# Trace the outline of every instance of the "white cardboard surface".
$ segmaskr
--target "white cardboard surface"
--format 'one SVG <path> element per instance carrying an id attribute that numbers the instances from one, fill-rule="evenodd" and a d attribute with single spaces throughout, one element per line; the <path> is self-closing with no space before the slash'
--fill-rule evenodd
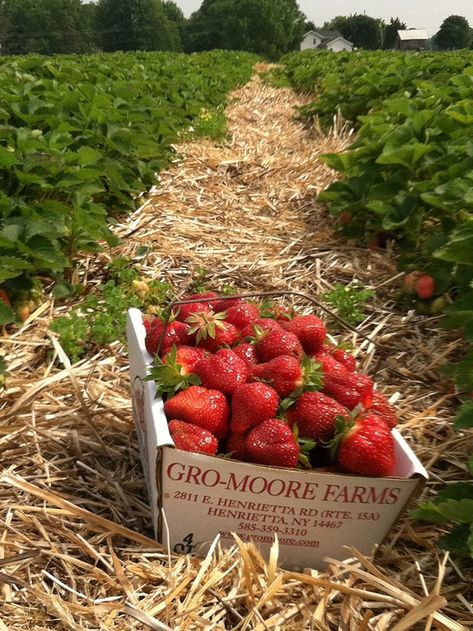
<path id="1" fill-rule="evenodd" d="M 156 535 L 161 542 L 168 543 L 161 536 L 161 508 L 165 514 L 170 533 L 170 547 L 176 552 L 195 552 L 203 555 L 218 532 L 224 546 L 235 544 L 231 533 L 235 532 L 244 540 L 252 539 L 265 553 L 269 549 L 277 531 L 280 548 L 280 564 L 290 568 L 323 567 L 324 557 L 344 558 L 349 554 L 343 546 L 354 546 L 363 553 L 370 554 L 375 544 L 380 543 L 390 530 L 410 498 L 428 476 L 426 471 L 397 430 L 393 431 L 396 444 L 397 465 L 394 478 L 373 478 L 263 466 L 185 452 L 174 448 L 168 429 L 161 399 L 155 399 L 155 388 L 152 382 L 143 381 L 151 358 L 144 346 L 145 331 L 140 310 L 130 309 L 127 329 L 134 414 Z"/>

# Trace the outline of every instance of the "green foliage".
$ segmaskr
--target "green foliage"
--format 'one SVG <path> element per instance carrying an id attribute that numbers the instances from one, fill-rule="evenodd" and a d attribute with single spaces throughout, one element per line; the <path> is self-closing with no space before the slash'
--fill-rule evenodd
<path id="1" fill-rule="evenodd" d="M 304 33 L 304 15 L 300 12 L 296 0 L 204 0 L 200 8 L 191 16 L 186 25 L 184 38 L 187 51 L 200 51 L 214 49 L 244 50 L 262 55 L 270 59 L 277 59 L 283 54 L 298 47 Z"/>
<path id="2" fill-rule="evenodd" d="M 347 286 L 336 284 L 333 290 L 324 293 L 322 297 L 325 302 L 335 308 L 337 314 L 347 322 L 355 326 L 361 323 L 364 319 L 366 306 L 370 299 L 375 295 L 371 290 L 358 286 Z"/>
<path id="3" fill-rule="evenodd" d="M 150 290 L 144 294 L 137 291 L 134 282 L 142 280 L 139 269 L 131 264 L 130 260 L 123 258 L 118 258 L 111 261 L 109 268 L 109 278 L 98 287 L 97 291 L 85 297 L 78 306 L 73 308 L 67 316 L 56 318 L 51 325 L 51 330 L 58 334 L 60 343 L 72 362 L 77 362 L 86 352 L 95 347 L 110 344 L 117 340 L 124 341 L 127 310 L 132 307 L 143 309 L 150 305 L 156 306 L 163 305 L 168 299 L 171 288 L 168 284 L 157 281 L 146 282 Z"/>
<path id="4" fill-rule="evenodd" d="M 100 40 L 103 50 L 110 52 L 117 51 L 152 50 L 177 50 L 181 49 L 180 37 L 176 37 L 176 33 L 171 24 L 160 0 L 100 0 L 97 6 L 97 24 L 100 30 Z"/>
<path id="5" fill-rule="evenodd" d="M 89 32 L 95 27 L 92 20 L 94 5 L 82 5 L 81 0 L 4 0 L 0 5 L 0 27 L 2 38 L 2 54 L 12 55 L 23 54 L 34 52 L 42 54 L 61 54 L 91 52 L 94 47 L 94 39 Z"/>
<path id="6" fill-rule="evenodd" d="M 359 238 L 386 230 L 397 242 L 401 252 L 400 265 L 428 272 L 434 276 L 438 294 L 448 293 L 453 303 L 446 310 L 444 321 L 445 327 L 462 330 L 466 344 L 463 356 L 447 368 L 460 393 L 470 396 L 473 391 L 473 197 L 473 109 L 471 97 L 473 90 L 473 53 L 422 54 L 372 53 L 360 55 L 287 56 L 288 75 L 301 91 L 310 88 L 321 96 L 305 113 L 311 116 L 320 115 L 323 123 L 340 106 L 342 113 L 359 126 L 357 139 L 347 153 L 324 156 L 326 163 L 341 173 L 342 179 L 329 187 L 319 198 L 329 203 L 333 215 L 348 214 L 348 233 Z M 438 541 L 440 546 L 464 557 L 473 558 L 473 483 L 460 483 L 449 486 L 432 501 L 424 504 L 413 514 L 416 519 L 453 524 L 453 530 Z M 473 429 L 473 401 L 468 398 L 459 410 L 454 426 L 459 432 Z M 473 460 L 470 456 L 467 469 L 472 472 Z"/>
<path id="7" fill-rule="evenodd" d="M 407 25 L 398 18 L 391 18 L 389 24 L 384 25 L 383 36 L 383 49 L 394 49 L 397 39 L 397 34 L 398 30 L 403 30 L 407 29 Z"/>
<path id="8" fill-rule="evenodd" d="M 172 143 L 195 122 L 200 133 L 222 131 L 223 107 L 228 91 L 249 80 L 256 57 L 243 53 L 212 52 L 198 55 L 143 53 L 46 58 L 34 56 L 0 60 L 0 284 L 22 277 L 45 273 L 58 278 L 70 272 L 77 252 L 97 252 L 100 241 L 112 246 L 117 242 L 110 229 L 114 215 L 134 209 L 136 195 L 154 185 L 156 172 L 166 166 L 173 154 Z M 213 112 L 213 120 L 200 122 L 203 109 Z"/>
<path id="9" fill-rule="evenodd" d="M 472 40 L 472 34 L 469 23 L 464 17 L 456 15 L 451 15 L 445 19 L 434 38 L 435 44 L 439 49 L 448 50 L 469 48 Z"/>
<path id="10" fill-rule="evenodd" d="M 353 43 L 355 47 L 370 50 L 374 50 L 380 48 L 382 44 L 383 23 L 379 20 L 363 14 L 355 14 L 348 16 L 337 16 L 330 22 L 325 24 L 324 28 L 330 30 L 337 30 L 348 40 Z"/>

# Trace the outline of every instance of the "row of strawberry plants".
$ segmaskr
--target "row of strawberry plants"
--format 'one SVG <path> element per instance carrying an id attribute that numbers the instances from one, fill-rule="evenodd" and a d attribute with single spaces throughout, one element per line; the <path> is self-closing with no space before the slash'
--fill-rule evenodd
<path id="1" fill-rule="evenodd" d="M 344 120 L 350 121 L 356 128 L 363 122 L 359 117 L 378 107 L 387 97 L 396 94 L 415 95 L 422 92 L 422 82 L 431 80 L 440 85 L 473 63 L 473 54 L 468 52 L 407 54 L 381 51 L 352 53 L 348 52 L 334 54 L 328 51 L 313 51 L 309 50 L 302 53 L 291 53 L 282 58 L 287 78 L 298 91 L 314 93 L 315 99 L 301 109 L 302 115 L 309 119 L 317 118 L 324 128 L 332 125 L 334 113 L 340 112 Z"/>
<path id="2" fill-rule="evenodd" d="M 54 279 L 70 273 L 77 252 L 96 252 L 101 241 L 113 246 L 116 241 L 110 228 L 117 214 L 135 208 L 138 195 L 154 183 L 156 172 L 169 162 L 177 136 L 199 121 L 203 112 L 215 111 L 224 104 L 228 91 L 249 79 L 256 57 L 246 53 L 214 51 L 195 55 L 160 53 L 136 53 L 48 58 L 35 56 L 2 59 L 0 66 L 0 289 L 15 300 L 29 294 L 35 274 L 43 274 Z M 0 300 L 0 325 L 12 319 L 15 314 L 4 305 Z"/>
<path id="3" fill-rule="evenodd" d="M 390 73 L 403 56 L 383 52 L 385 71 L 381 62 L 376 68 L 378 85 L 382 88 L 387 83 L 387 92 L 373 99 L 372 76 L 367 75 L 368 94 L 365 105 L 360 104 L 360 92 L 352 96 L 342 88 L 337 99 L 346 99 L 346 111 L 357 112 L 358 135 L 350 149 L 342 154 L 324 156 L 325 161 L 342 175 L 341 179 L 320 195 L 320 200 L 328 203 L 342 230 L 351 236 L 377 242 L 378 247 L 390 239 L 397 243 L 400 252 L 399 265 L 409 273 L 409 280 L 415 282 L 417 269 L 430 281 L 419 293 L 430 302 L 423 305 L 427 313 L 445 311 L 444 326 L 462 331 L 466 342 L 464 356 L 448 368 L 455 379 L 458 393 L 463 402 L 455 422 L 455 429 L 464 430 L 473 428 L 473 349 L 473 199 L 472 191 L 473 175 L 473 57 L 469 52 L 443 56 L 413 56 L 409 64 L 418 68 L 417 75 L 409 86 L 402 84 L 399 90 L 391 90 Z M 450 484 L 437 498 L 416 511 L 417 518 L 434 521 L 450 521 L 456 524 L 452 532 L 441 540 L 441 545 L 465 557 L 473 557 L 473 483 Z M 312 88 L 320 91 L 320 112 L 332 102 L 338 85 L 350 85 L 350 74 L 344 77 L 341 62 L 330 61 L 338 64 L 333 78 L 330 73 Z M 444 64 L 444 68 L 436 75 L 432 73 L 429 57 Z M 373 56 L 358 56 L 361 74 Z M 294 76 L 297 59 L 292 56 L 289 77 Z M 345 67 L 352 68 L 357 63 L 355 55 Z M 468 468 L 473 475 L 473 458 L 469 457 Z M 324 86 L 328 86 L 328 94 L 324 94 Z"/>

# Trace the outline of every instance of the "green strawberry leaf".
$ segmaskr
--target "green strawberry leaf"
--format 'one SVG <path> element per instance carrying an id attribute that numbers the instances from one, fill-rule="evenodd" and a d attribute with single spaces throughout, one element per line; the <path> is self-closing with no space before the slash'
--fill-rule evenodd
<path id="1" fill-rule="evenodd" d="M 460 408 L 455 418 L 454 423 L 454 428 L 458 430 L 461 429 L 469 429 L 473 428 L 473 401 L 466 401 Z"/>
<path id="2" fill-rule="evenodd" d="M 473 558 L 473 524 L 462 524 L 455 528 L 449 533 L 439 538 L 438 544 L 441 549 L 446 550 L 458 556 L 466 558 Z"/>
<path id="3" fill-rule="evenodd" d="M 16 317 L 14 310 L 0 299 L 0 326 L 5 326 L 3 325 L 9 324 L 15 321 Z"/>

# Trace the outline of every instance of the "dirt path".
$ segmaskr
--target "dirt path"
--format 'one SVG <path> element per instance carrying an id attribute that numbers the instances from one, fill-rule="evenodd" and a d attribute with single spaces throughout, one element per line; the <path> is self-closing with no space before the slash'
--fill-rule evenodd
<path id="1" fill-rule="evenodd" d="M 72 366 L 57 367 L 62 353 L 47 331 L 52 317 L 69 309 L 47 302 L 21 330 L 3 341 L 12 373 L 0 412 L 0 442 L 6 474 L 1 477 L 0 578 L 3 601 L 0 629 L 125 629 L 160 628 L 157 619 L 176 629 L 360 629 L 371 616 L 373 629 L 389 629 L 410 612 L 424 612 L 419 628 L 424 628 L 426 612 L 438 610 L 447 603 L 440 598 L 419 604 L 424 597 L 420 573 L 431 591 L 440 568 L 433 546 L 434 529 L 404 522 L 383 548 L 375 569 L 364 559 L 330 566 L 323 578 L 333 582 L 317 584 L 316 574 L 296 577 L 278 573 L 279 587 L 255 615 L 255 605 L 271 586 L 274 576 L 254 554 L 252 570 L 237 548 L 213 558 L 199 582 L 220 577 L 212 591 L 200 593 L 193 583 L 203 563 L 182 556 L 168 560 L 167 552 L 149 539 L 149 516 L 130 408 L 126 350 L 118 343 Z M 256 78 L 236 93 L 229 109 L 229 137 L 224 143 L 192 142 L 177 147 L 182 159 L 165 172 L 144 206 L 118 229 L 125 243 L 113 253 L 134 257 L 138 245 L 150 248 L 142 272 L 172 283 L 178 293 L 189 287 L 196 275 L 217 290 L 227 283 L 239 289 L 288 288 L 319 295 L 337 283 L 359 282 L 378 291 L 361 328 L 391 346 L 386 366 L 376 377 L 387 394 L 398 392 L 403 434 L 415 441 L 420 458 L 430 466 L 435 480 L 452 480 L 461 472 L 462 441 L 448 429 L 448 393 L 439 392 L 432 361 L 440 347 L 446 356 L 455 346 L 445 334 L 436 330 L 436 322 L 395 311 L 396 273 L 392 257 L 347 244 L 334 235 L 325 212 L 314 201 L 315 194 L 333 180 L 334 174 L 317 160 L 320 153 L 342 150 L 348 139 L 344 134 L 316 138 L 293 119 L 294 109 L 302 101 L 290 91 L 267 87 Z M 444 628 L 461 630 L 449 618 L 468 625 L 473 619 L 451 589 Z M 446 563 L 444 583 L 466 593 L 466 579 L 458 565 Z M 355 337 L 363 367 L 369 371 L 377 361 L 372 349 Z M 108 261 L 105 253 L 95 261 L 84 259 L 82 271 L 94 283 L 94 271 Z M 250 596 L 245 579 L 250 571 L 255 592 Z"/>

